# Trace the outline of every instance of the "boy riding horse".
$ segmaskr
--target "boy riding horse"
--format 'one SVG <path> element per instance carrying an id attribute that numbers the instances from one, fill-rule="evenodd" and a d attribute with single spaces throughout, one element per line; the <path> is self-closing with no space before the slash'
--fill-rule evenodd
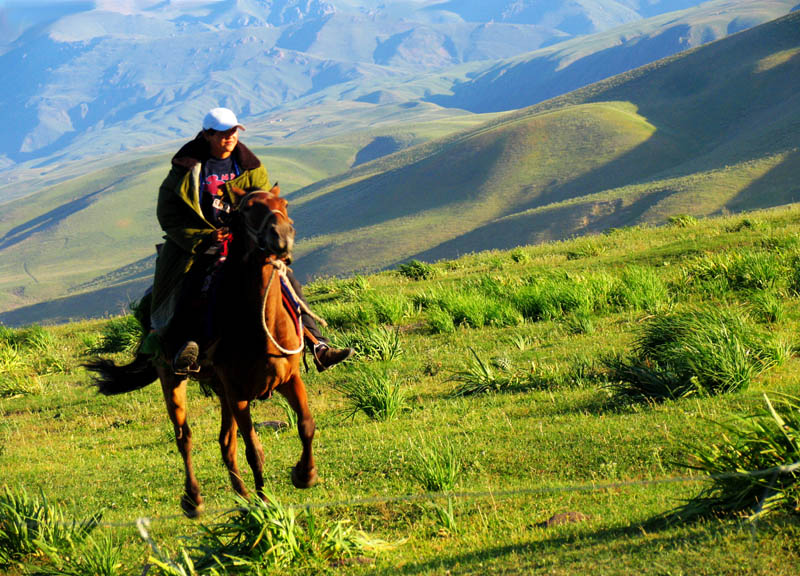
<path id="1" fill-rule="evenodd" d="M 267 170 L 260 161 L 239 139 L 239 130 L 245 130 L 232 111 L 226 108 L 213 108 L 204 118 L 202 130 L 194 139 L 183 146 L 173 158 L 170 172 L 160 187 L 157 208 L 158 221 L 165 233 L 165 242 L 157 258 L 151 308 L 152 327 L 160 336 L 164 350 L 176 374 L 184 375 L 196 369 L 200 343 L 206 342 L 213 336 L 210 332 L 207 305 L 237 305 L 233 302 L 214 303 L 210 279 L 227 252 L 227 243 L 230 237 L 227 225 L 228 214 L 237 204 L 243 190 L 270 189 Z M 354 350 L 332 348 L 321 334 L 313 317 L 303 312 L 302 319 L 315 365 L 320 372 L 350 357 Z M 302 289 L 289 268 L 288 277 L 297 295 L 302 299 Z"/>

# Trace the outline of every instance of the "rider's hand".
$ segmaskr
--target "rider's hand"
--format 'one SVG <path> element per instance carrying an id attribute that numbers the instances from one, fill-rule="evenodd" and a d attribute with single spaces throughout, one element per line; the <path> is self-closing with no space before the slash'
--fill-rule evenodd
<path id="1" fill-rule="evenodd" d="M 225 240 L 230 237 L 230 231 L 228 227 L 222 227 L 215 230 L 212 236 L 214 242 L 217 243 L 223 242 Z"/>

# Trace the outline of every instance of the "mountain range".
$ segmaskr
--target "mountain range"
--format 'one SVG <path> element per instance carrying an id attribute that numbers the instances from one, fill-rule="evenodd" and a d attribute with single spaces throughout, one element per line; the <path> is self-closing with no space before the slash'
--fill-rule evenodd
<path id="1" fill-rule="evenodd" d="M 441 105 L 476 110 L 518 108 L 789 12 L 793 2 L 711 2 L 704 11 L 716 13 L 714 24 L 690 24 L 679 18 L 680 25 L 636 28 L 643 19 L 700 5 L 700 0 L 502 0 L 494 3 L 474 0 L 375 2 L 364 0 L 239 0 L 209 1 L 101 0 L 50 5 L 11 2 L 1 11 L 0 82 L 15 88 L 0 95 L 0 121 L 7 128 L 0 144 L 0 163 L 7 171 L 6 179 L 18 179 L 25 168 L 45 166 L 152 146 L 193 134 L 198 116 L 217 103 L 237 110 L 247 120 L 291 107 L 334 100 L 359 100 L 376 103 L 428 98 Z M 551 48 L 624 25 L 630 26 L 589 49 L 601 53 L 569 70 L 564 81 L 552 77 L 581 51 L 574 43 L 549 54 L 546 65 L 540 64 L 542 55 L 523 56 L 530 70 L 518 64 L 496 63 L 500 59 L 522 55 L 546 46 Z M 485 83 L 495 81 L 508 70 L 548 84 L 531 97 L 489 95 Z M 438 76 L 435 80 L 409 82 L 426 74 Z M 612 46 L 619 54 L 607 61 Z"/>

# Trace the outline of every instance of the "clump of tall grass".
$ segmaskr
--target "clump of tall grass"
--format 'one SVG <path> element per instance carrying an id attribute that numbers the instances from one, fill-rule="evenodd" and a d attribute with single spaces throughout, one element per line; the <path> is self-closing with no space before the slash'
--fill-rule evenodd
<path id="1" fill-rule="evenodd" d="M 335 385 L 336 389 L 343 393 L 349 405 L 344 414 L 352 418 L 359 412 L 363 412 L 366 416 L 374 420 L 383 421 L 393 419 L 401 413 L 407 404 L 406 390 L 395 374 L 390 374 L 386 369 L 369 366 L 363 366 L 349 372 L 353 378 L 348 378 Z"/>
<path id="2" fill-rule="evenodd" d="M 99 513 L 81 521 L 68 518 L 61 507 L 51 504 L 42 494 L 40 498 L 29 496 L 23 488 L 13 490 L 6 486 L 0 493 L 0 566 L 6 565 L 33 557 L 56 557 L 60 554 L 68 554 L 82 543 L 96 527 L 102 515 Z"/>
<path id="3" fill-rule="evenodd" d="M 530 284 L 519 289 L 512 296 L 513 305 L 524 317 L 534 321 L 558 319 L 575 312 L 589 313 L 602 309 L 607 305 L 609 296 L 613 286 L 613 279 L 604 273 L 595 275 L 579 276 L 562 275 L 555 277 L 534 278 Z"/>
<path id="4" fill-rule="evenodd" d="M 222 520 L 205 525 L 195 541 L 181 550 L 177 558 L 173 559 L 159 549 L 147 531 L 140 528 L 142 535 L 150 545 L 153 552 L 149 561 L 159 574 L 166 576 L 188 576 L 203 574 L 262 574 L 264 570 L 278 573 L 298 564 L 312 570 L 323 570 L 328 562 L 359 556 L 367 552 L 390 548 L 395 546 L 384 541 L 369 538 L 364 532 L 356 530 L 345 520 L 328 523 L 308 510 L 300 510 L 284 505 L 271 492 L 266 492 L 263 500 L 257 498 L 249 501 L 240 498 L 238 509 L 227 514 Z"/>
<path id="5" fill-rule="evenodd" d="M 668 288 L 657 272 L 651 268 L 639 266 L 626 266 L 619 280 L 615 283 L 610 295 L 610 301 L 620 308 L 646 311 L 652 313 L 662 310 L 669 305 L 671 299 Z"/>
<path id="6" fill-rule="evenodd" d="M 683 397 L 696 394 L 711 395 L 745 389 L 758 374 L 782 362 L 790 355 L 788 346 L 761 330 L 749 320 L 743 310 L 708 306 L 669 313 L 661 313 L 649 320 L 642 334 L 635 343 L 632 356 L 626 357 L 615 355 L 605 358 L 604 362 L 609 370 L 613 388 L 621 395 L 659 400 Z"/>
<path id="7" fill-rule="evenodd" d="M 371 305 L 375 313 L 376 320 L 380 323 L 397 325 L 402 319 L 410 314 L 412 310 L 410 301 L 405 297 L 401 295 L 394 295 L 376 292 L 372 294 L 367 298 L 367 302 Z"/>
<path id="8" fill-rule="evenodd" d="M 599 237 L 589 236 L 573 241 L 570 248 L 567 250 L 566 255 L 568 260 L 597 257 L 606 251 L 607 247 Z"/>
<path id="9" fill-rule="evenodd" d="M 50 576 L 120 576 L 130 574 L 129 570 L 124 567 L 122 556 L 122 546 L 115 543 L 111 537 L 102 537 L 90 536 L 85 543 L 78 548 L 68 551 L 68 554 L 50 554 L 50 566 L 35 569 L 33 573 Z"/>
<path id="10" fill-rule="evenodd" d="M 689 214 L 676 214 L 668 217 L 668 224 L 672 226 L 685 228 L 686 227 L 692 227 L 698 225 L 698 220 L 693 216 Z"/>
<path id="11" fill-rule="evenodd" d="M 98 354 L 123 353 L 132 354 L 137 350 L 145 334 L 140 321 L 133 315 L 127 315 L 122 317 L 111 319 L 104 326 L 101 334 L 93 340 L 87 343 L 86 352 L 91 355 Z"/>
<path id="12" fill-rule="evenodd" d="M 10 345 L 0 342 L 0 397 L 9 397 L 28 394 L 35 394 L 41 392 L 41 385 L 38 378 L 34 375 L 33 371 L 26 358 L 20 353 L 15 345 Z"/>
<path id="13" fill-rule="evenodd" d="M 495 289 L 480 285 L 476 287 L 444 287 L 440 286 L 415 294 L 412 299 L 415 306 L 427 311 L 428 327 L 434 333 L 452 332 L 458 325 L 473 328 L 480 328 L 488 325 L 501 327 L 517 325 L 523 322 L 522 314 L 508 301 L 505 293 L 496 297 L 486 292 Z"/>
<path id="14" fill-rule="evenodd" d="M 730 290 L 760 290 L 775 289 L 786 283 L 790 276 L 790 272 L 781 255 L 769 251 L 759 250 L 739 250 L 741 251 L 718 253 L 700 256 L 688 261 L 682 269 L 682 283 L 687 286 L 695 285 L 716 294 L 721 294 Z"/>
<path id="15" fill-rule="evenodd" d="M 333 339 L 338 347 L 349 347 L 354 349 L 357 357 L 376 360 L 387 361 L 395 359 L 404 353 L 400 337 L 400 332 L 398 328 L 391 328 L 384 326 L 365 327 L 355 330 L 338 334 Z"/>
<path id="16" fill-rule="evenodd" d="M 584 310 L 579 310 L 569 315 L 565 320 L 565 324 L 569 332 L 573 334 L 592 334 L 595 330 L 595 325 L 593 317 L 590 313 Z"/>
<path id="17" fill-rule="evenodd" d="M 433 440 L 424 440 L 418 444 L 410 440 L 409 472 L 413 479 L 417 481 L 424 490 L 430 492 L 453 492 L 458 482 L 462 468 L 462 454 L 455 444 L 446 439 L 438 438 Z"/>
<path id="18" fill-rule="evenodd" d="M 365 326 L 374 326 L 377 322 L 377 316 L 373 307 L 367 303 L 361 302 L 335 302 L 326 302 L 315 305 L 314 309 L 317 314 L 326 320 L 327 324 L 334 330 L 348 330 Z"/>
<path id="19" fill-rule="evenodd" d="M 23 371 L 9 373 L 21 377 L 29 376 L 30 374 L 39 375 L 64 373 L 68 371 L 67 363 L 63 355 L 58 349 L 56 341 L 51 332 L 40 326 L 32 326 L 27 328 L 15 329 L 0 327 L 0 350 L 6 350 L 7 357 L 6 362 L 12 357 L 12 361 Z M 7 352 L 11 349 L 15 352 Z"/>
<path id="20" fill-rule="evenodd" d="M 447 311 L 440 308 L 432 308 L 427 314 L 427 327 L 429 331 L 435 334 L 444 333 L 451 333 L 455 331 L 455 325 L 452 317 Z"/>
<path id="21" fill-rule="evenodd" d="M 739 416 L 718 425 L 721 430 L 721 441 L 710 445 L 704 444 L 690 447 L 691 461 L 690 467 L 709 475 L 709 485 L 697 496 L 673 512 L 672 516 L 683 518 L 702 515 L 733 513 L 745 513 L 752 519 L 774 510 L 797 511 L 800 506 L 800 417 L 800 399 L 788 396 L 780 398 L 773 404 L 765 394 L 766 407 L 750 417 Z"/>
<path id="22" fill-rule="evenodd" d="M 513 262 L 520 263 L 528 263 L 531 259 L 529 252 L 521 248 L 516 248 L 511 250 L 510 255 Z"/>
<path id="23" fill-rule="evenodd" d="M 437 269 L 431 264 L 413 259 L 405 263 L 401 264 L 397 267 L 397 272 L 402 276 L 414 280 L 418 280 L 431 279 L 437 275 Z"/>
<path id="24" fill-rule="evenodd" d="M 344 299 L 351 301 L 358 301 L 364 298 L 365 296 L 371 289 L 369 281 L 366 277 L 360 275 L 356 275 L 352 277 L 341 281 L 339 292 Z"/>
<path id="25" fill-rule="evenodd" d="M 751 294 L 749 299 L 753 314 L 757 319 L 765 323 L 772 324 L 780 322 L 785 318 L 785 307 L 782 299 L 774 291 L 759 291 Z"/>
<path id="26" fill-rule="evenodd" d="M 480 358 L 473 348 L 469 348 L 472 356 L 469 360 L 465 369 L 453 373 L 449 380 L 459 383 L 450 393 L 451 398 L 507 390 L 519 382 L 517 376 L 504 369 L 496 369 L 492 367 L 490 362 L 486 362 Z"/>

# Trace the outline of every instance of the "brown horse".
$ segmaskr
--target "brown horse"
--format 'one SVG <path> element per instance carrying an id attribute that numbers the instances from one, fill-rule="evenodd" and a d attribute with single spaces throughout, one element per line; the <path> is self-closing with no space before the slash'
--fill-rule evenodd
<path id="1" fill-rule="evenodd" d="M 230 251 L 223 265 L 216 301 L 225 304 L 214 310 L 214 322 L 218 336 L 201 362 L 202 369 L 193 377 L 208 384 L 220 398 L 221 410 L 220 446 L 233 488 L 239 494 L 246 497 L 247 492 L 237 465 L 237 429 L 241 432 L 246 446 L 246 456 L 253 473 L 257 493 L 263 496 L 263 451 L 250 414 L 250 401 L 271 397 L 274 390 L 283 395 L 298 416 L 298 430 L 302 445 L 302 454 L 291 474 L 292 483 L 299 488 L 308 488 L 317 482 L 317 474 L 312 451 L 315 424 L 308 407 L 306 390 L 300 374 L 300 360 L 303 348 L 303 333 L 298 314 L 291 313 L 284 302 L 293 300 L 282 293 L 282 276 L 293 245 L 294 231 L 286 210 L 286 203 L 275 186 L 269 193 L 258 189 L 244 196 L 233 215 Z M 100 359 L 87 363 L 88 368 L 97 373 L 96 381 L 100 394 L 111 395 L 132 391 L 160 379 L 169 417 L 174 427 L 177 445 L 185 465 L 185 489 L 180 504 L 188 517 L 200 514 L 203 502 L 191 459 L 191 432 L 187 418 L 186 393 L 188 377 L 175 375 L 163 358 L 155 359 L 140 353 L 128 366 L 118 366 L 107 360 Z"/>

